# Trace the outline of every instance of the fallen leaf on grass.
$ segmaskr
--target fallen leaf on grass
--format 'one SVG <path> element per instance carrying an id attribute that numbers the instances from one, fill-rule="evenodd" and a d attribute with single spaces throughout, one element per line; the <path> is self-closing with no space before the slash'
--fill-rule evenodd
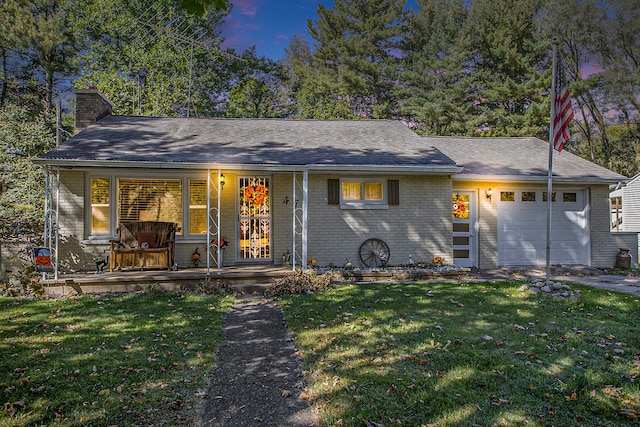
<path id="1" fill-rule="evenodd" d="M 637 417 L 637 413 L 635 410 L 631 409 L 624 409 L 622 410 L 621 410 L 620 414 L 630 419 L 634 419 Z"/>
<path id="2" fill-rule="evenodd" d="M 292 396 L 292 392 L 288 390 L 282 390 L 282 397 L 287 398 L 291 397 Z"/>
<path id="3" fill-rule="evenodd" d="M 617 394 L 621 393 L 622 389 L 621 387 L 615 387 L 612 385 L 606 385 L 602 390 L 603 393 L 606 394 Z"/>
<path id="4" fill-rule="evenodd" d="M 577 395 L 576 392 L 574 392 L 570 395 L 572 396 L 565 396 L 566 401 L 575 401 L 577 399 Z"/>

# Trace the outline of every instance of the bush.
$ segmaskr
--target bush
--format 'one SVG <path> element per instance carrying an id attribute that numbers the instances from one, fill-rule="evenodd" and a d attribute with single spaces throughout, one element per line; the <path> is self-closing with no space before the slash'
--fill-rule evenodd
<path id="1" fill-rule="evenodd" d="M 43 295 L 44 291 L 44 287 L 38 274 L 33 266 L 31 266 L 13 275 L 8 278 L 8 282 L 4 283 L 0 289 L 0 295 L 13 296 L 24 296 L 35 297 Z"/>
<path id="2" fill-rule="evenodd" d="M 326 273 L 319 275 L 312 271 L 306 273 L 298 270 L 294 273 L 289 274 L 284 277 L 273 280 L 273 286 L 265 292 L 265 296 L 270 297 L 275 297 L 286 294 L 299 294 L 306 293 L 321 292 L 327 289 L 331 286 L 331 280 L 329 274 Z"/>

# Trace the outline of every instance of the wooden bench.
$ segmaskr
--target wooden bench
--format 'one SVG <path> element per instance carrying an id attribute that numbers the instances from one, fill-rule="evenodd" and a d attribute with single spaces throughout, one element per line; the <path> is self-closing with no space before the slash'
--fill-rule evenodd
<path id="1" fill-rule="evenodd" d="M 177 224 L 172 222 L 140 221 L 136 222 L 122 222 L 118 228 L 118 238 L 110 241 L 110 271 L 121 269 L 166 269 L 170 270 L 174 262 L 175 244 L 175 235 Z"/>

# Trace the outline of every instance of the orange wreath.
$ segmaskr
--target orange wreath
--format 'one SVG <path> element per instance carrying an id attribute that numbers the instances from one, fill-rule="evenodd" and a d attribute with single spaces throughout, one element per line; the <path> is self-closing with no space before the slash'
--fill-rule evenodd
<path id="1" fill-rule="evenodd" d="M 265 185 L 261 185 L 253 186 L 255 185 L 250 185 L 245 188 L 244 193 L 244 198 L 246 202 L 252 204 L 256 207 L 261 206 L 265 201 L 267 197 L 267 189 Z"/>

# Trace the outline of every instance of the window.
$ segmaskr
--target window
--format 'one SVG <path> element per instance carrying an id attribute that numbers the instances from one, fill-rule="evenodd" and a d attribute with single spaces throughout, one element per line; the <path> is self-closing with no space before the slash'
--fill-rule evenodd
<path id="1" fill-rule="evenodd" d="M 177 222 L 179 230 L 182 226 L 182 180 L 176 179 L 169 180 L 145 179 L 118 179 L 118 222 L 137 221 L 158 221 Z"/>
<path id="2" fill-rule="evenodd" d="M 576 203 L 577 201 L 577 193 L 573 192 L 564 192 L 563 195 L 563 202 L 568 203 Z"/>
<path id="3" fill-rule="evenodd" d="M 91 234 L 110 234 L 110 178 L 91 178 Z"/>
<path id="4" fill-rule="evenodd" d="M 350 180 L 348 181 L 342 181 L 341 185 L 342 191 L 342 202 L 356 201 L 377 202 L 384 202 L 384 186 L 382 181 L 368 180 Z"/>
<path id="5" fill-rule="evenodd" d="M 336 198 L 332 193 L 332 189 L 339 190 L 340 208 L 345 209 L 387 209 L 389 204 L 399 204 L 399 194 L 397 180 L 389 180 L 388 183 L 384 180 L 376 179 L 368 179 L 351 178 L 338 181 L 340 186 L 335 187 L 336 180 L 329 180 L 329 195 L 328 199 L 331 204 L 335 204 Z M 387 186 L 393 190 L 391 191 L 393 198 L 392 202 L 387 200 L 388 195 Z"/>
<path id="6" fill-rule="evenodd" d="M 535 192 L 527 191 L 523 191 L 521 195 L 521 200 L 524 202 L 535 202 L 536 200 L 536 194 Z"/>
<path id="7" fill-rule="evenodd" d="M 547 202 L 548 200 L 547 194 L 546 190 L 544 193 L 543 191 L 543 202 Z M 556 200 L 556 192 L 552 192 L 552 202 L 555 202 Z"/>
<path id="8" fill-rule="evenodd" d="M 205 234 L 207 231 L 207 214 L 206 210 L 207 204 L 207 185 L 205 180 L 189 180 L 189 234 Z"/>
<path id="9" fill-rule="evenodd" d="M 511 202 L 515 201 L 515 193 L 512 191 L 504 191 L 500 192 L 500 201 L 505 202 Z"/>

